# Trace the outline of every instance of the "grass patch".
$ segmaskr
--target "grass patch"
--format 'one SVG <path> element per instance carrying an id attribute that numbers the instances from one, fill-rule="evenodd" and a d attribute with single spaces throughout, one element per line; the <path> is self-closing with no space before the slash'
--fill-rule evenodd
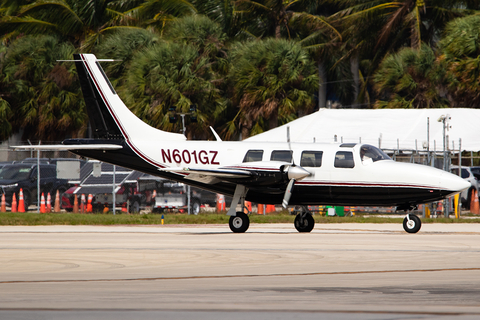
<path id="1" fill-rule="evenodd" d="M 160 225 L 162 222 L 162 214 L 123 214 L 101 213 L 87 214 L 59 213 L 40 214 L 31 212 L 25 213 L 8 213 L 0 213 L 0 225 L 22 225 L 26 226 L 41 225 Z M 169 213 L 163 214 L 165 224 L 228 224 L 229 217 L 222 213 L 207 213 L 203 212 L 198 215 L 190 215 L 178 213 Z M 315 214 L 314 216 L 315 222 L 320 224 L 331 223 L 403 223 L 404 215 L 394 215 L 388 217 L 372 214 L 358 214 L 354 216 L 344 217 L 328 217 Z M 286 211 L 281 212 L 265 215 L 250 214 L 250 221 L 253 223 L 293 223 L 295 217 Z M 426 219 L 422 219 L 422 223 L 480 223 L 480 218 L 456 219 L 451 219 L 439 217 L 435 219 L 431 218 Z"/>

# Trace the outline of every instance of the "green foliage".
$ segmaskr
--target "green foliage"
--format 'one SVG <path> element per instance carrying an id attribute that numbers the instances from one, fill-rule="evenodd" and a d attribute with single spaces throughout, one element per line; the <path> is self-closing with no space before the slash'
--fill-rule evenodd
<path id="1" fill-rule="evenodd" d="M 23 213 L 6 213 L 0 213 L 0 225 L 13 225 L 17 226 L 22 225 L 162 225 L 162 214 L 120 214 L 114 215 L 110 213 L 87 214 L 59 213 L 40 214 L 31 212 Z M 197 215 L 191 215 L 175 213 L 169 213 L 163 214 L 165 225 L 192 224 L 224 224 L 227 231 L 229 217 L 222 213 L 206 213 L 202 212 Z M 334 223 L 395 223 L 400 225 L 403 220 L 404 216 L 393 215 L 390 217 L 380 217 L 376 215 L 341 217 L 329 217 L 317 214 L 313 216 L 317 224 Z M 294 216 L 284 211 L 279 213 L 263 215 L 251 214 L 250 219 L 251 223 L 287 223 L 292 225 L 292 232 L 294 232 L 293 222 Z M 428 219 L 422 219 L 422 223 L 479 223 L 479 218 L 469 219 L 430 218 Z"/>
<path id="2" fill-rule="evenodd" d="M 262 119 L 269 119 L 270 127 L 276 126 L 277 122 L 284 123 L 293 119 L 299 110 L 308 111 L 312 109 L 314 105 L 313 93 L 318 89 L 318 76 L 314 65 L 306 52 L 299 44 L 287 40 L 267 39 L 262 41 L 255 41 L 237 44 L 233 49 L 231 58 L 232 64 L 230 79 L 235 89 L 234 98 L 242 113 L 243 127 L 251 125 L 250 129 Z M 254 131 L 260 132 L 269 128 L 264 126 Z"/>
<path id="3" fill-rule="evenodd" d="M 201 56 L 196 46 L 180 43 L 174 43 L 166 41 L 162 41 L 135 54 L 125 81 L 125 85 L 122 90 L 128 104 L 138 116 L 151 125 L 160 128 L 178 132 L 181 128 L 181 124 L 169 124 L 168 109 L 175 105 L 178 112 L 188 112 L 191 104 L 199 105 L 198 120 L 202 124 L 198 129 L 197 134 L 205 133 L 204 127 L 211 121 L 209 117 L 214 109 L 221 99 L 217 88 L 213 85 L 215 74 L 212 70 L 209 57 Z M 190 126 L 189 131 L 193 133 L 195 128 Z"/>
<path id="4" fill-rule="evenodd" d="M 440 80 L 444 78 L 444 72 L 436 63 L 436 58 L 434 53 L 428 46 L 423 45 L 420 50 L 405 48 L 401 50 L 396 54 L 388 55 L 382 62 L 374 78 L 375 90 L 379 96 L 376 105 L 377 107 L 398 108 L 440 108 L 448 106 L 447 101 L 441 97 L 439 88 L 442 84 Z"/>
<path id="5" fill-rule="evenodd" d="M 25 129 L 24 138 L 58 141 L 69 135 L 74 135 L 86 123 L 86 117 L 83 108 L 83 101 L 78 83 L 75 80 L 76 71 L 72 63 L 57 62 L 57 60 L 71 59 L 75 49 L 71 44 L 59 42 L 54 36 L 25 36 L 12 43 L 2 61 L 2 74 L 0 81 L 8 90 L 9 94 L 4 97 L 10 106 L 10 110 L 13 114 L 10 124 L 13 130 Z M 9 113 L 6 103 L 2 103 L 2 111 Z"/>
<path id="6" fill-rule="evenodd" d="M 147 48 L 159 42 L 159 37 L 155 33 L 142 29 L 139 28 L 135 29 L 119 29 L 105 37 L 105 39 L 99 45 L 95 47 L 95 54 L 100 58 L 102 57 L 115 60 L 110 62 L 103 67 L 105 71 L 114 85 L 121 84 L 116 82 L 124 75 L 132 60 L 135 53 L 140 50 Z"/>
<path id="7" fill-rule="evenodd" d="M 0 28 L 2 43 L 0 47 L 0 139 L 4 139 L 21 128 L 26 129 L 24 138 L 56 140 L 71 135 L 81 135 L 86 123 L 86 117 L 73 63 L 57 63 L 56 59 L 71 59 L 73 52 L 94 52 L 101 58 L 112 58 L 117 61 L 103 64 L 118 92 L 139 116 L 155 127 L 178 132 L 181 124 L 171 125 L 168 121 L 167 109 L 172 106 L 186 113 L 191 103 L 198 106 L 198 124 L 187 124 L 188 138 L 209 138 L 205 128 L 208 124 L 223 130 L 224 138 L 236 138 L 241 130 L 243 137 L 259 133 L 296 118 L 297 114 L 310 112 L 314 106 L 314 95 L 339 99 L 343 105 L 361 102 L 378 107 L 422 108 L 427 107 L 480 107 L 480 22 L 478 12 L 480 2 L 472 0 L 426 0 L 376 1 L 352 0 L 314 1 L 240 0 L 232 1 L 210 0 L 0 0 Z M 322 90 L 318 90 L 320 70 Z M 411 46 L 419 51 L 403 49 Z"/>
<path id="8" fill-rule="evenodd" d="M 447 24 L 443 37 L 439 44 L 440 58 L 442 67 L 447 70 L 448 88 L 449 93 L 452 98 L 452 106 L 457 107 L 480 107 L 480 15 L 473 15 L 467 17 L 454 20 Z"/>

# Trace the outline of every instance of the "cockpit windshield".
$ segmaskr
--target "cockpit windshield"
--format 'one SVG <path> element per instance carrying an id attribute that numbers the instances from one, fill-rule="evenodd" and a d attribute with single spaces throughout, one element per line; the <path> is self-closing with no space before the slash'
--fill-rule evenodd
<path id="1" fill-rule="evenodd" d="M 366 145 L 361 145 L 360 151 L 360 155 L 363 163 L 366 164 L 375 162 L 381 160 L 391 160 L 391 158 L 385 153 L 381 150 L 373 146 L 364 144 Z"/>

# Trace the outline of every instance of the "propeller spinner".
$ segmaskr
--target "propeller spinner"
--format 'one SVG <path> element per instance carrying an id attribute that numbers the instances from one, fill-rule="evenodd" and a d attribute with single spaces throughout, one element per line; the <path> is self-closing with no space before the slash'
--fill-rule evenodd
<path id="1" fill-rule="evenodd" d="M 289 180 L 289 182 L 286 189 L 282 203 L 283 208 L 287 208 L 291 196 L 291 192 L 293 188 L 295 182 L 304 178 L 311 175 L 312 174 L 303 168 L 304 167 L 297 166 L 293 164 L 293 165 L 288 167 L 286 171 L 287 171 L 287 176 Z"/>

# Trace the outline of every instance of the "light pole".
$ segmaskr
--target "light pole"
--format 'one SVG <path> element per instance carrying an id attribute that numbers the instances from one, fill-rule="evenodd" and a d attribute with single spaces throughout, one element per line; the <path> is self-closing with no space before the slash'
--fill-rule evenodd
<path id="1" fill-rule="evenodd" d="M 449 167 L 448 145 L 447 142 L 448 135 L 446 135 L 446 131 L 447 131 L 451 128 L 450 124 L 451 116 L 448 114 L 442 116 L 436 121 L 444 123 L 443 124 L 443 170 L 448 172 L 450 168 Z M 444 213 L 444 217 L 447 218 L 449 217 L 449 201 L 447 197 L 445 200 Z"/>
<path id="2" fill-rule="evenodd" d="M 177 113 L 181 116 L 182 120 L 182 132 L 184 136 L 186 132 L 185 120 L 185 116 L 188 115 L 190 116 L 190 121 L 193 122 L 197 122 L 196 111 L 196 105 L 191 105 L 188 113 Z M 191 190 L 190 185 L 187 185 L 187 211 L 189 216 L 191 213 Z M 170 123 L 175 123 L 178 119 L 174 116 L 177 114 L 176 111 L 176 107 L 172 107 L 168 110 L 171 112 L 170 119 Z"/>

